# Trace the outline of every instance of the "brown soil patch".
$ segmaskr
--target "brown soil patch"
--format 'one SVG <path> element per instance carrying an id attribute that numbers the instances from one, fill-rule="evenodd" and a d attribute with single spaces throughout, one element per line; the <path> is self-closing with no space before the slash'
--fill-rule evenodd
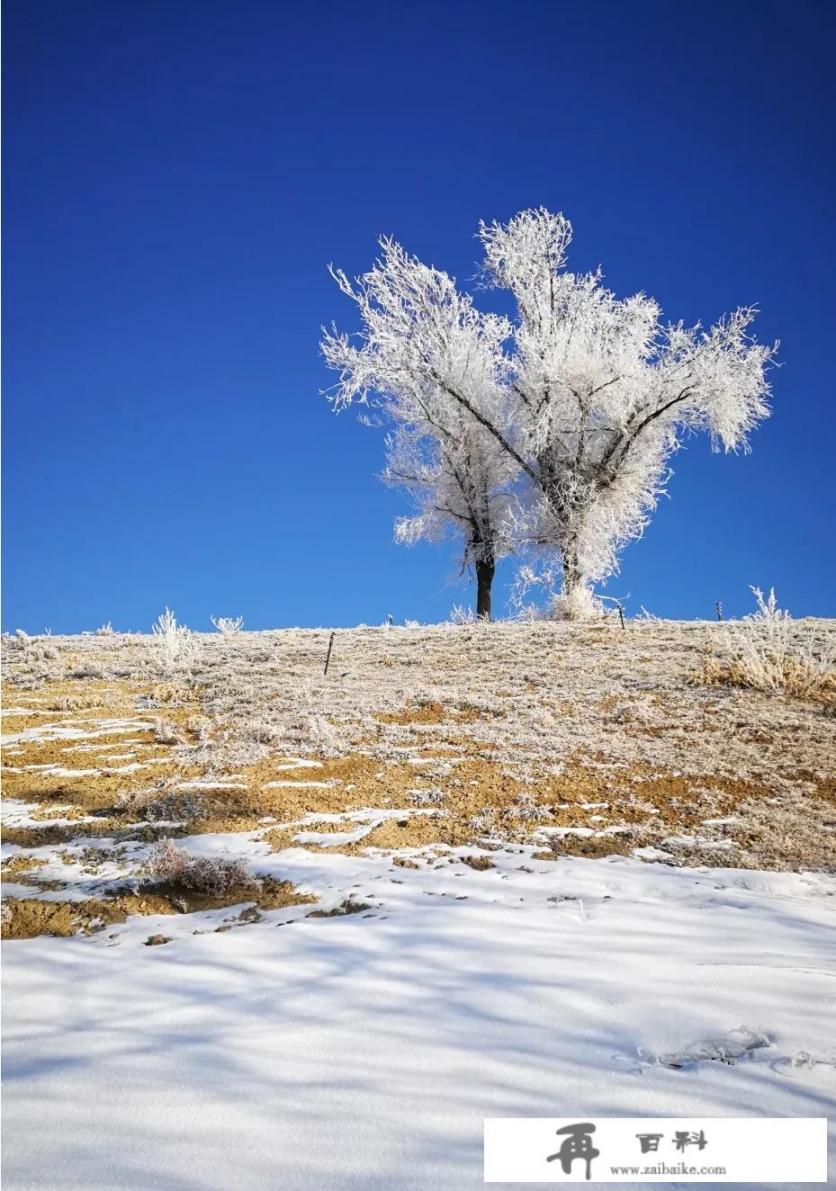
<path id="1" fill-rule="evenodd" d="M 387 819 L 358 841 L 340 846 L 336 850 L 351 853 L 358 853 L 370 848 L 398 850 L 402 848 L 421 848 L 429 845 L 455 842 L 466 843 L 465 835 L 456 824 L 443 815 L 415 815 L 405 819 Z"/>
<path id="2" fill-rule="evenodd" d="M 179 836 L 185 834 L 185 829 L 158 825 L 151 822 L 130 826 L 127 818 L 104 817 L 91 822 L 81 822 L 69 824 L 47 824 L 37 827 L 7 827 L 3 829 L 3 842 L 26 848 L 35 848 L 51 845 L 67 844 L 85 838 L 113 838 L 117 840 L 133 840 L 153 843 L 160 835 Z"/>
<path id="3" fill-rule="evenodd" d="M 232 833 L 252 831 L 264 826 L 260 816 L 249 815 L 243 812 L 236 814 L 213 814 L 193 820 L 188 825 L 188 834 Z"/>
<path id="4" fill-rule="evenodd" d="M 602 858 L 613 855 L 629 855 L 631 851 L 649 841 L 632 832 L 621 832 L 588 836 L 571 834 L 559 837 L 555 836 L 550 839 L 548 851 L 535 853 L 535 859 L 554 859 L 563 856 L 578 856 L 590 858 Z"/>
<path id="5" fill-rule="evenodd" d="M 374 718 L 378 723 L 397 724 L 432 724 L 439 723 L 448 718 L 448 714 L 440 703 L 433 702 L 423 704 L 408 706 L 399 711 L 375 713 Z"/>
<path id="6" fill-rule="evenodd" d="M 51 901 L 39 899 L 23 899 L 9 898 L 4 901 L 3 939 L 24 939 L 44 935 L 67 937 L 76 934 L 92 934 L 110 925 L 123 923 L 130 914 L 169 914 L 177 912 L 165 897 L 131 895 L 107 899 L 89 899 L 81 901 Z"/>
<path id="7" fill-rule="evenodd" d="M 170 778 L 178 777 L 185 781 L 199 773 L 198 768 L 185 766 L 163 745 L 127 745 L 125 751 L 135 754 L 127 760 L 113 760 L 109 753 L 65 752 L 67 741 L 28 742 L 22 763 L 26 765 L 56 765 L 65 770 L 79 770 L 78 777 L 70 773 L 52 774 L 41 769 L 23 769 L 16 773 L 7 762 L 2 769 L 3 796 L 29 801 L 46 801 L 70 803 L 91 810 L 102 809 L 112 804 L 119 796 L 143 789 Z M 125 737 L 152 739 L 148 731 L 125 732 Z M 118 735 L 105 738 L 108 743 L 118 741 Z M 142 767 L 137 769 L 121 768 L 136 763 Z M 100 771 L 96 773 L 84 772 L 92 769 Z M 22 759 L 15 756 L 14 760 L 17 764 Z"/>
<path id="8" fill-rule="evenodd" d="M 376 712 L 372 718 L 379 723 L 408 725 L 417 724 L 437 724 L 449 720 L 460 722 L 472 722 L 483 717 L 478 708 L 471 706 L 454 709 L 448 709 L 438 702 L 433 701 L 406 706 L 400 710 L 392 712 Z"/>
<path id="9" fill-rule="evenodd" d="M 210 895 L 167 882 L 156 882 L 140 887 L 140 892 L 143 896 L 162 897 L 173 907 L 173 912 L 190 913 L 221 908 L 244 902 L 255 903 L 261 910 L 271 910 L 298 904 L 312 904 L 316 902 L 315 896 L 300 893 L 292 883 L 268 878 L 258 880 L 254 878 L 253 882 L 231 887 L 220 896 Z"/>
<path id="10" fill-rule="evenodd" d="M 464 864 L 477 871 L 485 871 L 495 867 L 493 860 L 487 856 L 464 856 L 460 858 Z"/>
<path id="11" fill-rule="evenodd" d="M 313 911 L 306 916 L 309 918 L 325 918 L 345 916 L 362 912 L 373 908 L 370 904 L 352 900 L 348 898 L 338 906 L 328 911 L 322 910 L 317 910 Z"/>
<path id="12" fill-rule="evenodd" d="M 813 786 L 812 795 L 820 800 L 836 805 L 836 776 L 822 780 L 813 780 Z"/>
<path id="13" fill-rule="evenodd" d="M 603 816 L 607 825 L 647 821 L 649 809 L 659 811 L 659 824 L 680 830 L 697 826 L 705 819 L 729 815 L 751 800 L 759 801 L 773 792 L 752 781 L 738 781 L 724 777 L 688 774 L 659 774 L 648 766 L 636 765 L 614 770 L 576 763 L 562 774 L 538 783 L 536 787 L 537 801 L 543 803 L 607 803 L 605 808 L 593 807 L 589 813 Z M 587 825 L 582 823 L 564 823 L 558 825 Z"/>
<path id="14" fill-rule="evenodd" d="M 3 862 L 0 871 L 4 880 L 19 879 L 24 875 L 42 866 L 46 863 L 43 859 L 31 856 L 21 855 L 16 855 Z"/>
<path id="15" fill-rule="evenodd" d="M 5 898 L 2 934 L 3 939 L 22 939 L 45 935 L 67 937 L 77 934 L 93 934 L 111 925 L 124 923 L 129 915 L 181 914 L 221 908 L 243 902 L 254 902 L 261 910 L 270 910 L 298 904 L 314 904 L 315 896 L 300 893 L 292 883 L 267 878 L 255 884 L 231 888 L 221 897 L 213 897 L 165 884 L 149 884 L 140 888 L 136 894 L 119 894 L 112 897 L 86 899 L 82 901 L 50 901 L 32 898 Z"/>
<path id="16" fill-rule="evenodd" d="M 658 846 L 667 836 L 692 835 L 719 842 L 731 840 L 734 848 L 668 849 L 681 863 L 738 863 L 742 849 L 778 867 L 804 868 L 807 857 L 828 868 L 826 853 L 833 839 L 822 827 L 822 803 L 812 799 L 790 798 L 792 829 L 778 836 L 767 828 L 780 802 L 774 789 L 753 780 L 736 780 L 721 776 L 660 773 L 645 765 L 606 768 L 600 758 L 580 759 L 560 773 L 526 784 L 496 761 L 473 755 L 462 758 L 449 775 L 442 778 L 407 765 L 357 765 L 353 789 L 310 790 L 304 800 L 305 811 L 335 811 L 395 804 L 404 808 L 404 816 L 389 818 L 355 842 L 333 845 L 301 843 L 294 836 L 305 831 L 350 831 L 352 822 L 278 825 L 262 837 L 276 850 L 294 847 L 358 854 L 369 848 L 393 849 L 472 845 L 489 835 L 515 842 L 532 842 L 541 827 L 591 827 L 595 835 L 554 837 L 557 855 L 621 855 L 652 843 Z M 429 784 L 444 790 L 438 814 L 415 814 L 409 791 Z M 706 820 L 743 817 L 753 828 L 737 839 L 730 825 L 706 826 Z M 602 833 L 605 828 L 626 826 L 630 831 Z"/>
<path id="17" fill-rule="evenodd" d="M 297 827 L 293 828 L 275 828 L 265 833 L 261 838 L 276 852 L 304 846 L 294 838 L 302 828 Z M 308 850 L 312 849 L 311 844 L 305 845 Z"/>
<path id="18" fill-rule="evenodd" d="M 61 819 L 78 820 L 85 817 L 85 810 L 83 807 L 63 805 L 55 808 L 47 808 L 33 809 L 31 813 L 31 817 L 40 822 L 48 823 L 52 821 Z"/>

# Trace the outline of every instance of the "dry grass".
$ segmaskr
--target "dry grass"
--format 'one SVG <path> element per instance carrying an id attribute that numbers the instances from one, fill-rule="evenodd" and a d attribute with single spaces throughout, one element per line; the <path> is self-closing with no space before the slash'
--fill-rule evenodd
<path id="1" fill-rule="evenodd" d="M 710 685 L 724 684 L 755 689 L 818 702 L 828 706 L 836 706 L 836 649 L 832 640 L 823 638 L 814 622 L 795 622 L 787 612 L 778 608 L 774 590 L 766 598 L 759 589 L 753 588 L 758 610 L 752 615 L 724 626 L 719 642 L 719 650 L 705 657 L 699 679 Z"/>
<path id="2" fill-rule="evenodd" d="M 833 775 L 836 770 L 836 720 L 828 713 L 828 683 L 803 687 L 787 659 L 781 663 L 784 686 L 739 684 L 728 644 L 734 625 L 630 622 L 623 632 L 615 621 L 590 626 L 542 622 L 337 631 L 328 677 L 322 673 L 330 632 L 322 630 L 196 636 L 188 669 L 163 682 L 147 639 L 116 634 L 13 644 L 5 652 L 7 709 L 3 793 L 27 809 L 10 814 L 3 841 L 17 848 L 3 876 L 34 890 L 12 911 L 20 921 L 45 923 L 46 910 L 25 908 L 42 886 L 32 849 L 43 845 L 79 856 L 85 841 L 135 845 L 201 832 L 258 833 L 277 849 L 298 845 L 300 833 L 322 833 L 314 848 L 385 849 L 407 867 L 410 849 L 533 842 L 544 855 L 603 855 L 651 846 L 673 863 L 832 869 L 836 862 Z M 779 628 L 789 643 L 783 658 L 833 656 L 836 627 L 831 621 L 793 621 Z M 53 926 L 99 921 L 70 901 Z M 173 886 L 153 894 L 176 908 L 195 903 Z M 114 861 L 126 877 L 138 876 L 135 865 Z M 705 658 L 728 668 L 712 679 Z M 714 685 L 694 685 L 699 666 Z"/>
<path id="3" fill-rule="evenodd" d="M 259 881 L 241 863 L 233 858 L 209 857 L 193 857 L 179 848 L 168 838 L 156 845 L 145 864 L 144 871 L 148 876 L 192 893 L 206 894 L 211 897 L 225 897 L 231 890 L 248 889 L 254 892 L 259 886 Z"/>

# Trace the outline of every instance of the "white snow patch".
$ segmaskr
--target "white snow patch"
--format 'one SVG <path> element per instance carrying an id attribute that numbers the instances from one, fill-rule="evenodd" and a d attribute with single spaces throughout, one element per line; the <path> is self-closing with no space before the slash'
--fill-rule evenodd
<path id="1" fill-rule="evenodd" d="M 149 730 L 153 728 L 153 723 L 137 719 L 113 719 L 97 721 L 98 727 L 94 730 L 66 725 L 49 724 L 32 728 L 0 738 L 0 744 L 6 745 L 18 742 L 36 741 L 69 740 L 86 738 L 91 739 L 109 735 L 120 734 L 132 730 Z"/>
<path id="2" fill-rule="evenodd" d="M 221 790 L 248 789 L 246 783 L 236 782 L 221 778 L 217 779 L 205 778 L 178 783 L 176 789 L 183 790 L 217 789 Z"/>
<path id="3" fill-rule="evenodd" d="M 459 859 L 474 850 L 445 850 L 449 860 L 413 869 L 392 866 L 391 855 L 352 856 L 294 848 L 276 854 L 253 836 L 217 834 L 177 841 L 197 855 L 230 855 L 318 894 L 325 910 L 351 896 L 372 908 L 349 916 L 314 919 L 306 906 L 267 913 L 261 923 L 214 933 L 229 912 L 134 919 L 90 938 L 5 943 L 5 1076 L 14 1092 L 5 1101 L 5 1181 L 11 1191 L 34 1187 L 96 1188 L 193 1187 L 206 1191 L 282 1186 L 283 1191 L 474 1191 L 482 1185 L 482 1123 L 485 1116 L 620 1115 L 832 1116 L 836 1066 L 830 1029 L 836 960 L 836 880 L 824 875 L 674 868 L 629 859 L 536 861 L 529 847 L 492 852 L 495 868 L 472 872 Z M 175 936 L 165 947 L 141 946 L 152 932 Z"/>
<path id="4" fill-rule="evenodd" d="M 94 821 L 96 817 L 91 815 L 71 818 L 58 817 L 45 819 L 32 817 L 31 811 L 39 808 L 38 803 L 28 803 L 20 799 L 4 798 L 0 804 L 0 819 L 5 827 L 42 827 L 56 825 L 65 826 Z M 72 804 L 61 804 L 63 805 L 49 808 L 57 810 L 70 809 Z"/>
<path id="5" fill-rule="evenodd" d="M 266 783 L 262 786 L 262 789 L 284 788 L 330 788 L 339 783 L 335 781 L 325 781 L 321 782 L 315 781 L 293 780 L 288 779 L 286 780 L 277 780 Z"/>

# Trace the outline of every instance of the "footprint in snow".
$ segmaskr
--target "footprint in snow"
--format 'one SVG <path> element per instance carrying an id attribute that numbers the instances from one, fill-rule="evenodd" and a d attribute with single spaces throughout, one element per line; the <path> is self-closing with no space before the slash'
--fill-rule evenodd
<path id="1" fill-rule="evenodd" d="M 732 1066 L 743 1059 L 750 1058 L 755 1051 L 772 1046 L 772 1040 L 761 1031 L 754 1031 L 742 1026 L 713 1039 L 693 1043 L 679 1051 L 662 1054 L 656 1057 L 656 1064 L 673 1069 L 690 1069 L 706 1062 L 716 1062 Z"/>

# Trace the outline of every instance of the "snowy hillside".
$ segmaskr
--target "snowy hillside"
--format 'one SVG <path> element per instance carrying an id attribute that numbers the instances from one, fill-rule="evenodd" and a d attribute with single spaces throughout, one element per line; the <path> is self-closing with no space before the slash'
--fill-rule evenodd
<path id="1" fill-rule="evenodd" d="M 3 822 L 6 1185 L 12 1188 L 287 1188 L 301 1191 L 481 1186 L 484 1116 L 639 1115 L 833 1115 L 836 940 L 835 741 L 830 687 L 807 697 L 737 686 L 722 625 L 617 620 L 585 625 L 538 623 L 337 630 L 329 654 L 330 631 L 22 638 L 6 641 Z M 834 622 L 799 622 L 792 629 L 821 658 L 833 643 Z"/>

